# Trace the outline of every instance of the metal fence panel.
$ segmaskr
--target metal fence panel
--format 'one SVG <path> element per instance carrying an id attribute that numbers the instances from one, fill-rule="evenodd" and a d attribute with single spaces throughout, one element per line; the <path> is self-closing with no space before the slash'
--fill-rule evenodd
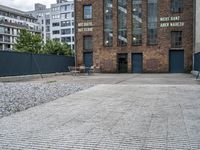
<path id="1" fill-rule="evenodd" d="M 5 51 L 0 51 L 0 76 L 6 76 L 25 75 L 38 74 L 42 73 L 43 74 L 47 73 L 64 72 L 68 71 L 68 66 L 74 66 L 74 57 L 70 57 L 53 55 L 36 54 L 24 53 L 15 52 Z"/>

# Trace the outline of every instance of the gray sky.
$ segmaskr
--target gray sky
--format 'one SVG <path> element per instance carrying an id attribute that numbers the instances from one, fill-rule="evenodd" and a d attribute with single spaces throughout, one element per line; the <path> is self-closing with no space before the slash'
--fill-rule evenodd
<path id="1" fill-rule="evenodd" d="M 4 5 L 14 8 L 24 11 L 27 11 L 34 10 L 34 4 L 37 3 L 41 3 L 47 5 L 47 7 L 50 7 L 50 4 L 55 3 L 56 3 L 56 0 L 0 0 L 0 4 L 3 5 Z"/>

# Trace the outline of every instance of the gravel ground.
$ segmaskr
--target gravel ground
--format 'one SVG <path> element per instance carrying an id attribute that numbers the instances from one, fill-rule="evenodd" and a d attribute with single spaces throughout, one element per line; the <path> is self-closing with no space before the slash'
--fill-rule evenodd
<path id="1" fill-rule="evenodd" d="M 62 82 L 57 82 L 51 81 L 53 82 L 41 83 L 32 83 L 28 82 L 20 83 L 0 83 L 0 118 L 4 117 L 16 112 L 25 110 L 32 107 L 45 103 L 58 99 L 58 98 L 66 96 L 71 94 L 91 87 L 95 85 L 91 84 L 74 84 Z"/>

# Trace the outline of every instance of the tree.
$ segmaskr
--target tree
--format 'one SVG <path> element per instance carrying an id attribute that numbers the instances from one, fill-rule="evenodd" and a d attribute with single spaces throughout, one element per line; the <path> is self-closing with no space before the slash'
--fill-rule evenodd
<path id="1" fill-rule="evenodd" d="M 59 41 L 54 40 L 50 40 L 44 45 L 43 52 L 44 54 L 48 54 L 61 55 L 71 56 L 73 55 L 72 51 L 70 47 L 67 43 L 62 43 Z"/>
<path id="2" fill-rule="evenodd" d="M 30 33 L 30 32 L 25 29 L 22 29 L 20 32 L 20 34 L 18 38 L 16 39 L 16 43 L 14 45 L 14 49 L 15 47 L 16 51 L 21 52 L 28 52 L 36 54 L 41 53 L 42 45 L 42 37 L 40 35 L 36 34 L 35 35 Z"/>

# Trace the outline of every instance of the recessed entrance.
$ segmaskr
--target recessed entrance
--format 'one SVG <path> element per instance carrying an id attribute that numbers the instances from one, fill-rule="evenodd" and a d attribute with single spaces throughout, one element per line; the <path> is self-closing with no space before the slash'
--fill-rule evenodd
<path id="1" fill-rule="evenodd" d="M 84 55 L 84 63 L 85 67 L 91 67 L 93 64 L 93 53 L 91 52 L 85 52 Z"/>
<path id="2" fill-rule="evenodd" d="M 132 72 L 135 73 L 142 73 L 143 71 L 143 54 L 141 53 L 133 53 L 132 56 Z"/>
<path id="3" fill-rule="evenodd" d="M 169 53 L 169 69 L 170 73 L 184 73 L 184 51 L 182 50 L 170 50 Z"/>
<path id="4" fill-rule="evenodd" d="M 128 63 L 127 58 L 128 60 L 128 55 L 125 53 L 121 53 L 123 54 L 118 54 L 117 58 L 118 62 L 118 72 L 121 73 L 127 73 L 128 71 Z"/>

